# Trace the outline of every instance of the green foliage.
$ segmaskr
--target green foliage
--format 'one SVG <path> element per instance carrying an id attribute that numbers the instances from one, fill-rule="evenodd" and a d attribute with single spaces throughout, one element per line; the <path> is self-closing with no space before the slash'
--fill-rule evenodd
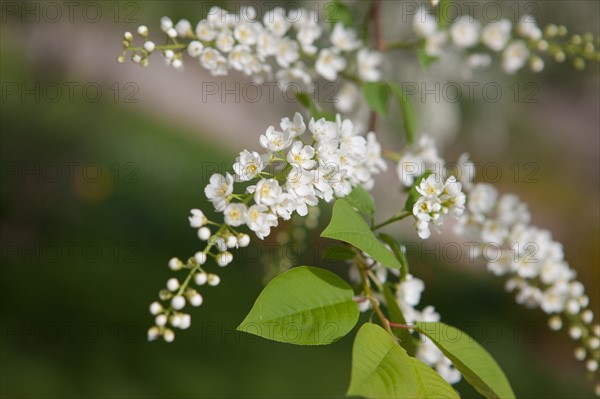
<path id="1" fill-rule="evenodd" d="M 407 324 L 404 316 L 396 301 L 396 297 L 392 291 L 388 282 L 383 287 L 383 291 L 390 320 L 393 322 L 401 324 Z M 397 328 L 393 330 L 395 335 L 400 339 L 402 347 L 407 351 L 409 355 L 414 356 L 416 350 L 416 346 L 413 338 L 408 330 L 409 329 L 403 329 Z"/>
<path id="2" fill-rule="evenodd" d="M 373 198 L 362 186 L 358 185 L 353 189 L 351 193 L 344 198 L 351 206 L 364 214 L 368 216 L 372 216 L 375 211 L 375 204 Z"/>
<path id="3" fill-rule="evenodd" d="M 415 142 L 417 134 L 416 127 L 416 115 L 413 107 L 411 102 L 409 98 L 400 86 L 394 83 L 390 82 L 389 84 L 392 91 L 397 99 L 402 112 L 403 117 L 403 121 L 408 143 L 411 144 Z"/>
<path id="4" fill-rule="evenodd" d="M 354 252 L 351 248 L 344 246 L 330 246 L 325 249 L 322 255 L 324 259 L 333 260 L 348 260 L 352 259 L 356 256 L 356 252 Z"/>
<path id="5" fill-rule="evenodd" d="M 267 339 L 300 345 L 325 345 L 336 341 L 347 334 L 357 323 L 359 314 L 358 307 L 354 301 L 352 288 L 343 280 L 331 272 L 314 267 L 302 266 L 290 270 L 271 280 L 258 297 L 252 309 L 237 329 L 241 331 L 257 335 Z"/>
<path id="6" fill-rule="evenodd" d="M 326 20 L 329 25 L 331 29 L 340 21 L 344 26 L 348 27 L 354 25 L 354 18 L 352 13 L 350 9 L 344 4 L 338 0 L 334 0 L 329 2 L 325 7 Z"/>
<path id="7" fill-rule="evenodd" d="M 321 237 L 334 239 L 346 242 L 360 249 L 384 266 L 395 269 L 401 269 L 401 264 L 387 248 L 383 243 L 378 240 L 367 224 L 357 212 L 352 207 L 349 203 L 342 199 L 338 199 L 335 203 L 333 209 L 332 217 L 330 222 L 326 229 L 322 232 Z"/>
<path id="8" fill-rule="evenodd" d="M 389 235 L 381 232 L 378 236 L 380 239 L 390 246 L 394 255 L 401 265 L 400 273 L 400 280 L 403 281 L 406 277 L 409 272 L 408 262 L 405 253 L 401 250 L 399 245 L 395 238 Z"/>
<path id="9" fill-rule="evenodd" d="M 362 89 L 363 95 L 370 109 L 382 116 L 387 116 L 389 108 L 389 102 L 391 94 L 390 86 L 384 82 L 371 82 L 363 84 Z"/>
<path id="10" fill-rule="evenodd" d="M 440 4 L 438 6 L 438 29 L 443 30 L 450 26 L 451 18 L 451 12 L 450 10 L 453 0 L 440 0 Z"/>
<path id="11" fill-rule="evenodd" d="M 417 322 L 418 331 L 431 339 L 453 363 L 471 385 L 486 398 L 500 398 L 505 399 L 516 397 L 504 373 L 492 356 L 471 337 L 462 331 L 443 323 L 435 322 Z"/>
<path id="12" fill-rule="evenodd" d="M 403 348 L 397 345 L 389 334 L 383 329 L 375 324 L 367 323 L 357 333 L 353 349 L 351 380 L 347 396 L 362 396 L 368 398 L 455 398 L 459 397 L 452 387 L 436 373 L 417 359 L 410 357 Z"/>

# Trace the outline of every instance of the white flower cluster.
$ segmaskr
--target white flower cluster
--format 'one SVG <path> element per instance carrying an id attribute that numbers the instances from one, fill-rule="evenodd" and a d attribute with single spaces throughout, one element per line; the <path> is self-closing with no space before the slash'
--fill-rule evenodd
<path id="1" fill-rule="evenodd" d="M 447 215 L 458 217 L 464 213 L 466 199 L 465 195 L 462 191 L 462 184 L 456 180 L 455 176 L 449 176 L 445 180 L 439 175 L 434 173 L 422 179 L 416 189 L 420 196 L 413 206 L 412 212 L 416 220 L 415 224 L 419 236 L 423 239 L 429 238 L 431 233 L 428 225 L 433 224 L 438 230 L 442 227 L 444 220 Z"/>
<path id="2" fill-rule="evenodd" d="M 403 281 L 396 284 L 396 300 L 408 325 L 412 325 L 418 322 L 439 322 L 441 318 L 433 306 L 427 306 L 421 310 L 416 309 L 420 302 L 422 293 L 425 288 L 424 282 L 408 273 Z M 430 339 L 423 335 L 417 343 L 416 357 L 434 369 L 450 384 L 458 383 L 461 379 L 461 373 L 454 367 L 452 363 Z M 387 268 L 363 253 L 363 257 L 366 261 L 370 272 L 374 275 L 381 284 L 386 283 L 390 274 L 399 278 L 399 270 Z M 356 284 L 361 284 L 361 278 L 356 264 L 352 264 L 349 270 L 349 279 Z M 371 307 L 370 301 L 366 298 L 357 297 L 357 301 L 361 312 L 368 311 Z M 382 295 L 377 294 L 377 301 L 385 301 Z M 402 251 L 406 249 L 401 246 Z"/>
<path id="3" fill-rule="evenodd" d="M 226 225 L 236 227 L 245 225 L 261 239 L 269 235 L 271 228 L 277 226 L 279 217 L 288 221 L 294 212 L 304 217 L 308 212 L 308 207 L 317 205 L 320 199 L 330 203 L 335 197 L 345 197 L 357 184 L 369 189 L 373 186 L 373 175 L 385 170 L 386 165 L 381 156 L 380 146 L 372 132 L 366 136 L 359 135 L 350 120 L 342 120 L 338 114 L 336 122 L 311 119 L 307 127 L 301 115 L 297 112 L 293 119 L 283 118 L 278 131 L 272 125 L 260 138 L 260 144 L 266 152 L 261 153 L 245 150 L 240 153 L 233 166 L 234 174 L 213 175 L 204 192 L 218 212 L 223 212 Z M 244 195 L 234 194 L 234 182 L 245 182 L 257 179 L 256 184 L 248 186 Z M 307 131 L 310 145 L 301 139 Z M 247 205 L 252 198 L 255 204 Z"/>
<path id="4" fill-rule="evenodd" d="M 175 258 L 168 264 L 172 270 L 189 269 L 188 277 L 181 283 L 176 279 L 169 280 L 166 288 L 160 292 L 160 299 L 169 305 L 164 306 L 157 302 L 151 306 L 151 312 L 155 317 L 155 326 L 148 331 L 148 338 L 152 340 L 162 336 L 168 343 L 174 339 L 174 331 L 169 327 L 186 328 L 190 325 L 190 316 L 180 311 L 188 304 L 199 307 L 203 297 L 188 285 L 192 279 L 200 286 L 207 283 L 214 286 L 220 282 L 218 275 L 206 273 L 202 267 L 209 257 L 213 257 L 218 266 L 225 267 L 233 261 L 231 249 L 248 246 L 250 239 L 249 235 L 237 230 L 245 226 L 261 239 L 269 235 L 272 228 L 278 225 L 280 219 L 289 220 L 295 212 L 301 216 L 307 216 L 309 207 L 316 206 L 321 199 L 329 203 L 336 197 L 343 197 L 350 193 L 353 187 L 359 185 L 369 189 L 373 186 L 373 175 L 385 170 L 386 165 L 381 155 L 381 148 L 372 132 L 365 137 L 359 134 L 350 120 L 342 120 L 339 114 L 336 121 L 318 120 L 311 119 L 307 127 L 302 116 L 297 112 L 293 118 L 282 118 L 279 131 L 272 126 L 259 138 L 260 145 L 265 151 L 261 153 L 245 150 L 240 153 L 233 165 L 233 174 L 213 174 L 205 188 L 205 195 L 216 211 L 223 214 L 224 223 L 220 224 L 210 221 L 200 209 L 193 209 L 189 218 L 190 227 L 197 229 L 199 239 L 207 242 L 205 249 L 197 253 L 185 263 Z M 236 192 L 236 186 L 251 181 L 242 193 Z"/>
<path id="5" fill-rule="evenodd" d="M 582 283 L 575 280 L 576 273 L 565 260 L 562 245 L 553 240 L 550 231 L 529 225 L 531 217 L 526 204 L 520 201 L 517 196 L 509 194 L 500 196 L 495 188 L 488 184 L 473 184 L 475 173 L 474 163 L 470 161 L 467 154 L 463 154 L 455 165 L 460 184 L 453 177 L 445 181 L 451 184 L 450 192 L 457 192 L 455 214 L 459 221 L 456 227 L 457 233 L 480 244 L 477 255 L 486 259 L 488 270 L 498 276 L 509 276 L 506 285 L 507 290 L 516 292 L 517 303 L 530 307 L 539 307 L 550 316 L 549 326 L 555 330 L 562 328 L 564 320 L 568 325 L 569 335 L 582 344 L 575 352 L 575 358 L 586 361 L 586 368 L 591 372 L 597 371 L 600 358 L 599 325 L 591 327 L 594 317 L 593 312 L 588 308 L 589 302 Z M 445 163 L 439 156 L 432 141 L 424 136 L 417 144 L 407 148 L 401 157 L 398 167 L 400 181 L 408 187 L 431 168 L 436 172 L 422 179 L 416 190 L 420 195 L 412 214 L 423 212 L 424 221 L 431 218 L 430 209 L 434 209 L 432 205 L 424 204 L 428 196 L 436 198 L 447 191 L 441 179 L 434 177 L 448 175 Z M 428 232 L 418 232 L 425 239 Z M 410 311 L 402 309 L 410 316 Z"/>
<path id="6" fill-rule="evenodd" d="M 184 49 L 214 76 L 227 75 L 229 70 L 236 70 L 253 77 L 258 83 L 271 77 L 275 71 L 276 80 L 283 83 L 296 82 L 308 88 L 317 75 L 329 81 L 336 81 L 340 73 L 349 71 L 364 81 L 378 81 L 381 75 L 379 68 L 382 61 L 381 55 L 364 47 L 353 29 L 337 23 L 325 40 L 318 16 L 315 11 L 300 8 L 287 11 L 280 7 L 267 11 L 260 22 L 257 18 L 257 11 L 252 7 L 241 7 L 240 13 L 230 13 L 218 7 L 212 7 L 205 18 L 194 27 L 185 18 L 174 24 L 168 16 L 161 19 L 161 29 L 167 35 L 168 45 L 157 46 L 149 40 L 133 55 L 135 63 L 146 59 L 141 65 L 147 65 L 147 55 L 160 48 L 167 63 L 176 68 L 182 67 Z M 145 39 L 148 35 L 148 27 L 140 26 L 137 32 Z M 128 31 L 125 39 L 133 37 Z M 118 60 L 124 62 L 124 55 Z"/>
<path id="7" fill-rule="evenodd" d="M 481 244 L 481 254 L 487 262 L 488 270 L 498 276 L 510 276 L 506 284 L 507 291 L 516 291 L 516 302 L 529 307 L 538 307 L 551 316 L 549 324 L 552 329 L 560 329 L 565 319 L 569 325 L 569 334 L 573 339 L 581 341 L 582 347 L 576 353 L 576 357 L 588 358 L 587 369 L 595 372 L 598 366 L 600 341 L 591 331 L 590 325 L 594 319 L 592 311 L 588 308 L 589 300 L 582 283 L 575 280 L 577 274 L 564 259 L 563 245 L 553 240 L 550 231 L 529 225 L 530 217 L 527 205 L 511 194 L 499 196 L 495 188 L 488 184 L 476 184 L 468 193 L 467 211 L 457 227 L 460 232 Z"/>
<path id="8" fill-rule="evenodd" d="M 452 45 L 459 50 L 473 49 L 482 44 L 489 50 L 496 53 L 501 53 L 502 61 L 502 66 L 505 72 L 513 74 L 525 66 L 528 62 L 532 71 L 539 72 L 544 69 L 544 61 L 530 51 L 530 46 L 544 52 L 548 47 L 548 43 L 542 39 L 542 32 L 532 16 L 524 16 L 518 23 L 513 33 L 513 25 L 511 21 L 504 19 L 492 22 L 483 27 L 473 17 L 466 15 L 460 17 L 447 29 L 440 29 L 436 20 L 436 16 L 428 11 L 424 6 L 417 13 L 413 21 L 413 30 L 417 35 L 425 40 L 424 50 L 429 56 L 438 57 Z M 468 65 L 473 68 L 486 67 L 491 64 L 491 56 L 487 53 L 480 53 L 472 52 L 468 59 Z"/>
<path id="9" fill-rule="evenodd" d="M 460 181 L 454 176 L 449 174 L 444 167 L 444 160 L 439 156 L 433 140 L 428 135 L 424 135 L 419 138 L 418 142 L 406 148 L 401 155 L 397 167 L 398 176 L 403 186 L 411 187 L 421 179 L 419 183 L 415 188 L 419 195 L 414 204 L 411 211 L 416 220 L 415 226 L 421 238 L 426 239 L 430 237 L 430 224 L 434 225 L 437 229 L 441 228 L 447 215 L 458 217 L 464 213 L 466 197 L 462 191 L 463 185 L 469 185 L 474 172 L 473 166 L 468 160 L 466 154 L 461 156 L 459 172 Z"/>

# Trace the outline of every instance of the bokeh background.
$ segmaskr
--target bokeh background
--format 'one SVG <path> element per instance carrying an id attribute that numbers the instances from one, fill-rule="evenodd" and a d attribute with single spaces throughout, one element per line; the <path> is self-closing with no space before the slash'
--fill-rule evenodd
<path id="1" fill-rule="evenodd" d="M 0 396 L 10 398 L 296 397 L 342 397 L 348 384 L 353 333 L 329 347 L 300 347 L 269 342 L 235 332 L 272 268 L 273 240 L 243 252 L 221 273 L 222 285 L 204 290 L 205 304 L 192 312 L 192 329 L 179 334 L 174 343 L 146 343 L 145 333 L 152 320 L 146 308 L 171 273 L 165 265 L 170 257 L 191 255 L 199 245 L 186 219 L 190 208 L 206 206 L 202 188 L 212 172 L 226 170 L 241 148 L 257 149 L 257 137 L 284 115 L 292 115 L 301 106 L 277 96 L 253 102 L 205 95 L 203 83 L 213 82 L 235 90 L 235 82 L 249 83 L 243 76 L 215 79 L 190 61 L 182 73 L 167 68 L 155 54 L 146 70 L 130 63 L 117 65 L 123 32 L 147 24 L 155 40 L 161 15 L 199 21 L 214 2 L 164 1 L 32 2 L 1 1 L 0 76 L 2 85 L 0 119 L 1 139 Z M 596 64 L 577 74 L 569 65 L 549 62 L 543 74 L 524 73 L 508 78 L 494 69 L 471 77 L 457 76 L 448 65 L 438 65 L 421 74 L 413 53 L 395 53 L 390 59 L 386 73 L 402 82 L 476 82 L 500 84 L 504 94 L 494 103 L 480 95 L 455 102 L 416 97 L 421 129 L 440 137 L 447 160 L 466 152 L 483 165 L 497 162 L 503 175 L 480 174 L 479 179 L 495 182 L 502 192 L 515 192 L 529 203 L 535 224 L 549 229 L 564 246 L 567 259 L 586 285 L 596 315 L 599 310 L 599 72 Z M 592 383 L 572 354 L 575 347 L 564 332 L 549 332 L 542 312 L 519 307 L 503 289 L 503 281 L 486 273 L 483 263 L 451 260 L 438 249 L 457 239 L 449 233 L 435 236 L 409 256 L 412 272 L 428 284 L 422 303 L 435 305 L 445 322 L 470 331 L 496 358 L 506 372 L 519 398 L 592 398 Z M 499 2 L 507 18 L 532 11 L 541 24 L 560 22 L 576 33 L 599 33 L 600 10 L 598 1 Z M 403 203 L 393 168 L 379 179 L 374 193 L 382 214 L 390 214 Z M 410 36 L 399 2 L 384 2 L 384 36 L 390 40 Z M 318 264 L 318 234 L 327 222 L 329 208 L 324 206 L 319 227 L 308 232 L 306 249 L 289 260 L 296 264 Z M 401 125 L 395 112 L 381 124 L 380 138 L 390 149 L 402 148 Z M 410 226 L 388 230 L 404 241 L 418 241 Z M 457 386 L 463 397 L 478 397 L 464 381 Z M 346 264 L 321 264 L 344 276 Z M 350 3 L 357 14 L 364 11 L 366 2 Z M 241 3 L 216 2 L 232 11 Z M 323 9 L 325 3 L 310 1 L 306 6 Z"/>

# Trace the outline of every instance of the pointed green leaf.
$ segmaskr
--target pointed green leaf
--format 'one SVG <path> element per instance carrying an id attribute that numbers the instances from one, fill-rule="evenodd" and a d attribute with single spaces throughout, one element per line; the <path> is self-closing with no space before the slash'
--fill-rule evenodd
<path id="1" fill-rule="evenodd" d="M 353 15 L 350 9 L 344 4 L 338 0 L 334 0 L 329 2 L 325 7 L 326 19 L 331 29 L 340 21 L 344 26 L 349 27 L 353 26 L 354 20 Z"/>
<path id="2" fill-rule="evenodd" d="M 353 188 L 352 192 L 343 198 L 353 207 L 364 214 L 370 216 L 374 215 L 375 209 L 375 204 L 372 196 L 360 185 Z"/>
<path id="3" fill-rule="evenodd" d="M 415 369 L 417 376 L 417 381 L 421 382 L 418 386 L 418 392 L 414 397 L 431 399 L 432 398 L 461 398 L 458 394 L 447 381 L 446 381 L 434 370 L 418 359 L 414 358 L 410 358 L 411 361 Z"/>
<path id="4" fill-rule="evenodd" d="M 386 116 L 388 113 L 388 109 L 389 101 L 391 93 L 389 85 L 387 83 L 379 82 L 372 82 L 368 83 L 365 83 L 362 87 L 364 97 L 367 103 L 371 109 L 377 113 L 382 116 Z"/>
<path id="5" fill-rule="evenodd" d="M 404 280 L 409 272 L 408 262 L 405 254 L 401 248 L 399 244 L 393 237 L 389 235 L 381 232 L 378 236 L 381 240 L 390 246 L 394 255 L 401 265 L 400 274 L 400 281 L 404 281 Z"/>
<path id="6" fill-rule="evenodd" d="M 326 229 L 322 232 L 321 237 L 330 238 L 346 242 L 360 249 L 377 261 L 388 268 L 400 269 L 401 265 L 391 252 L 376 237 L 362 217 L 355 211 L 349 203 L 342 199 L 338 199 L 335 203 L 333 209 L 332 217 L 330 222 Z"/>
<path id="7" fill-rule="evenodd" d="M 237 329 L 241 331 L 257 335 L 267 339 L 300 345 L 320 345 L 329 344 L 336 341 L 351 331 L 357 322 L 359 315 L 358 306 L 353 300 L 353 289 L 343 280 L 331 272 L 314 267 L 302 266 L 290 270 L 271 280 L 258 297 L 252 309 Z"/>
<path id="8" fill-rule="evenodd" d="M 387 310 L 391 321 L 400 324 L 407 324 L 406 320 L 401 310 L 396 301 L 396 297 L 390 289 L 389 282 L 383 285 L 383 291 Z M 407 329 L 395 328 L 393 330 L 395 335 L 400 339 L 402 347 L 406 350 L 409 355 L 414 356 L 415 352 L 416 352 L 415 339 Z"/>
<path id="9" fill-rule="evenodd" d="M 356 253 L 350 248 L 346 246 L 330 246 L 325 249 L 323 253 L 323 258 L 330 260 L 347 260 L 352 259 L 356 257 Z"/>
<path id="10" fill-rule="evenodd" d="M 347 396 L 362 396 L 368 398 L 459 398 L 451 386 L 432 370 L 418 360 L 407 355 L 406 351 L 396 344 L 390 335 L 382 328 L 374 324 L 366 323 L 358 332 L 354 343 L 352 363 L 351 380 Z"/>
<path id="11" fill-rule="evenodd" d="M 504 373 L 492 356 L 471 337 L 462 331 L 443 323 L 435 322 L 418 322 L 417 327 L 419 332 L 429 337 L 448 358 L 452 361 L 454 366 L 459 370 L 467 381 L 480 393 L 487 398 L 514 398 L 515 395 Z"/>
<path id="12" fill-rule="evenodd" d="M 407 142 L 410 144 L 414 143 L 417 135 L 416 128 L 416 115 L 409 97 L 406 94 L 402 88 L 398 85 L 394 83 L 389 83 L 391 89 L 395 95 L 399 104 L 401 109 L 404 122 L 404 126 L 407 138 Z"/>

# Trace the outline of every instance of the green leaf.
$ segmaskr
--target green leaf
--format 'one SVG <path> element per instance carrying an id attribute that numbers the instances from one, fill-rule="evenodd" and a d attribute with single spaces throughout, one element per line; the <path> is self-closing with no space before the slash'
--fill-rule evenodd
<path id="1" fill-rule="evenodd" d="M 449 10 L 450 10 L 453 0 L 441 0 L 438 6 L 438 26 L 439 30 L 444 30 L 449 27 L 452 17 Z"/>
<path id="2" fill-rule="evenodd" d="M 409 357 L 405 350 L 396 344 L 390 335 L 382 328 L 374 324 L 366 323 L 358 332 L 354 343 L 350 386 L 347 392 L 347 396 L 362 396 L 368 398 L 454 398 L 459 397 L 450 385 L 432 370 L 417 359 Z"/>
<path id="3" fill-rule="evenodd" d="M 353 14 L 349 8 L 338 0 L 334 0 L 336 1 L 331 1 L 325 6 L 326 20 L 329 25 L 331 29 L 340 21 L 344 26 L 348 27 L 353 26 L 354 22 Z"/>
<path id="4" fill-rule="evenodd" d="M 342 199 L 338 199 L 335 203 L 333 209 L 332 217 L 330 222 L 326 229 L 322 232 L 321 237 L 330 238 L 346 242 L 360 249 L 384 266 L 395 269 L 400 269 L 401 265 L 391 252 L 379 241 L 364 220 L 352 207 L 349 203 Z"/>
<path id="5" fill-rule="evenodd" d="M 309 111 L 311 115 L 315 120 L 320 120 L 318 119 L 324 118 L 329 121 L 335 121 L 335 115 L 329 113 L 321 110 L 313 101 L 311 97 L 307 94 L 303 92 L 299 92 L 296 96 L 299 102 Z"/>
<path id="6" fill-rule="evenodd" d="M 396 297 L 390 289 L 389 282 L 383 285 L 383 291 L 386 304 L 390 319 L 393 322 L 401 324 L 407 324 L 403 314 L 396 301 Z M 400 339 L 402 347 L 413 357 L 416 352 L 416 348 L 414 338 L 407 329 L 397 328 L 393 329 L 395 335 Z"/>
<path id="7" fill-rule="evenodd" d="M 371 82 L 369 83 L 365 83 L 362 87 L 363 95 L 367 103 L 372 110 L 376 112 L 381 116 L 385 116 L 388 114 L 389 102 L 391 94 L 390 88 L 388 84 L 383 82 Z"/>
<path id="8" fill-rule="evenodd" d="M 375 205 L 374 201 L 372 197 L 362 186 L 358 185 L 351 191 L 352 192 L 343 198 L 353 207 L 364 214 L 370 216 L 374 215 L 375 209 Z"/>
<path id="9" fill-rule="evenodd" d="M 353 300 L 353 289 L 343 280 L 331 272 L 314 267 L 302 266 L 290 270 L 271 280 L 261 293 L 247 316 L 237 329 L 241 331 L 257 335 L 267 339 L 300 345 L 323 345 L 335 342 L 352 330 L 358 320 L 359 314 L 358 306 Z"/>
<path id="10" fill-rule="evenodd" d="M 351 248 L 343 246 L 330 246 L 325 249 L 323 253 L 323 258 L 330 260 L 347 260 L 352 259 L 357 255 Z"/>
<path id="11" fill-rule="evenodd" d="M 381 232 L 378 236 L 380 239 L 390 246 L 394 255 L 401 265 L 400 274 L 400 281 L 404 280 L 409 272 L 408 262 L 405 253 L 400 249 L 400 245 L 398 243 L 393 237 L 389 235 Z"/>
<path id="12" fill-rule="evenodd" d="M 415 369 L 417 375 L 417 379 L 420 383 L 418 386 L 419 390 L 415 397 L 431 399 L 432 398 L 461 398 L 458 394 L 447 381 L 446 381 L 435 371 L 430 367 L 418 359 L 414 358 L 410 358 L 411 361 Z"/>
<path id="13" fill-rule="evenodd" d="M 400 106 L 402 113 L 404 121 L 404 126 L 407 137 L 407 142 L 410 144 L 414 143 L 417 135 L 416 128 L 416 115 L 413 108 L 412 104 L 409 98 L 404 91 L 400 86 L 394 83 L 389 83 L 391 89 L 395 95 Z"/>
<path id="14" fill-rule="evenodd" d="M 492 356 L 472 338 L 462 331 L 440 322 L 417 322 L 418 331 L 430 338 L 462 374 L 467 381 L 480 393 L 487 398 L 500 398 L 504 399 L 516 397 L 504 373 Z"/>

